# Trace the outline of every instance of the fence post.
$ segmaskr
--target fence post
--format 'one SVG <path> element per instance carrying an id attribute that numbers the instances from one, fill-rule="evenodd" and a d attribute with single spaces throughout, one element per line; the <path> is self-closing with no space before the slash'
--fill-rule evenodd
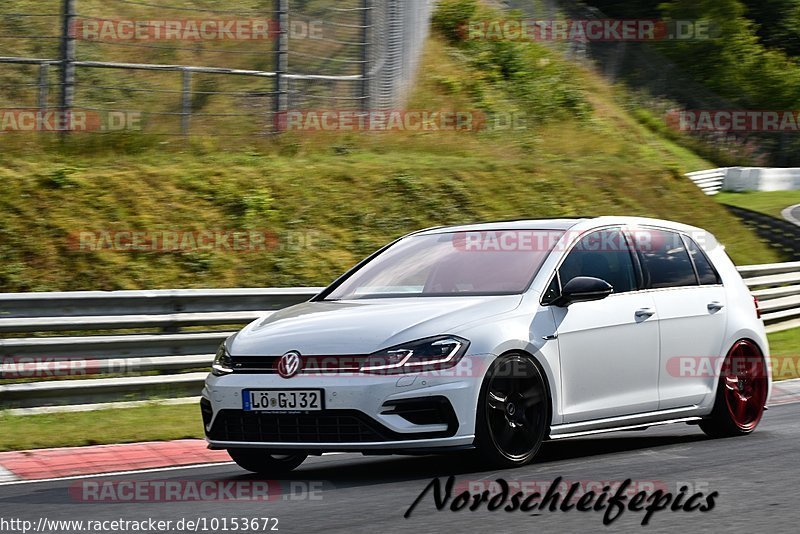
<path id="1" fill-rule="evenodd" d="M 370 70 L 371 44 L 374 37 L 374 32 L 372 32 L 372 0 L 362 0 L 362 41 L 361 74 L 362 79 L 361 88 L 361 110 L 366 113 L 371 109 L 370 97 L 371 93 L 370 79 L 371 75 Z"/>
<path id="2" fill-rule="evenodd" d="M 191 114 L 191 94 L 192 72 L 185 68 L 182 71 L 182 90 L 181 121 L 181 129 L 182 135 L 186 136 L 189 134 Z"/>
<path id="3" fill-rule="evenodd" d="M 42 111 L 46 110 L 48 106 L 49 86 L 49 63 L 44 62 L 39 65 L 39 82 L 38 105 L 39 110 Z"/>
<path id="4" fill-rule="evenodd" d="M 284 130 L 283 114 L 288 110 L 288 78 L 284 75 L 288 74 L 289 23 L 289 0 L 274 0 L 274 10 L 277 17 L 277 30 L 275 48 L 275 87 L 273 123 L 275 131 L 279 132 Z"/>
<path id="5" fill-rule="evenodd" d="M 61 83 L 60 108 L 64 122 L 59 128 L 64 135 L 71 129 L 71 115 L 74 102 L 75 76 L 75 38 L 73 30 L 76 14 L 76 0 L 63 0 L 63 6 L 61 60 Z"/>
<path id="6" fill-rule="evenodd" d="M 403 70 L 404 60 L 403 56 L 404 48 L 403 36 L 404 26 L 403 22 L 404 14 L 404 3 L 400 0 L 388 0 L 387 13 L 387 36 L 388 41 L 386 57 L 386 77 L 384 81 L 387 87 L 387 99 L 385 103 L 390 109 L 398 106 L 400 89 L 404 74 Z"/>

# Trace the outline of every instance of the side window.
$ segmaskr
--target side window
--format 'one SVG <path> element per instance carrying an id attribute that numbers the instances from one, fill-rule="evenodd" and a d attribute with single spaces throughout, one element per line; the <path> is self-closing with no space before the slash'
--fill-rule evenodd
<path id="1" fill-rule="evenodd" d="M 646 287 L 653 289 L 696 286 L 698 282 L 691 259 L 680 235 L 674 232 L 652 229 L 648 229 L 644 231 L 649 239 L 637 241 L 639 251 L 645 273 Z"/>
<path id="2" fill-rule="evenodd" d="M 624 234 L 618 229 L 607 229 L 589 234 L 581 239 L 572 250 L 567 257 L 559 270 L 561 284 L 566 284 L 573 278 L 582 276 L 598 278 L 604 280 L 614 287 L 614 293 L 624 293 L 636 290 L 637 286 L 635 272 L 630 250 Z"/>
<path id="3" fill-rule="evenodd" d="M 684 236 L 684 240 L 695 266 L 699 280 L 701 285 L 714 285 L 721 284 L 721 280 L 717 272 L 711 264 L 707 256 L 691 238 Z"/>

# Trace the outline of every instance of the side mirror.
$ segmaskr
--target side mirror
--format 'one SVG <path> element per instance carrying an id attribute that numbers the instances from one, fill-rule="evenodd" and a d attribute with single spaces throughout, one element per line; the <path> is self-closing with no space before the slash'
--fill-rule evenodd
<path id="1" fill-rule="evenodd" d="M 575 303 L 597 301 L 605 299 L 613 293 L 613 287 L 607 282 L 599 278 L 587 277 L 576 277 L 569 281 L 562 290 L 561 296 L 553 302 L 556 306 L 565 307 Z"/>

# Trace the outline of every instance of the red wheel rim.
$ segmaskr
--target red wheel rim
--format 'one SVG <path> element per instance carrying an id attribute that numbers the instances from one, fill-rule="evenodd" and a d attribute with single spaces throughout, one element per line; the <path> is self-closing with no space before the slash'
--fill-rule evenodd
<path id="1" fill-rule="evenodd" d="M 768 384 L 764 358 L 756 345 L 749 341 L 744 340 L 736 343 L 729 353 L 722 368 L 722 381 L 720 386 L 724 388 L 723 394 L 732 420 L 737 427 L 744 431 L 751 431 L 757 426 L 763 414 L 766 401 Z"/>

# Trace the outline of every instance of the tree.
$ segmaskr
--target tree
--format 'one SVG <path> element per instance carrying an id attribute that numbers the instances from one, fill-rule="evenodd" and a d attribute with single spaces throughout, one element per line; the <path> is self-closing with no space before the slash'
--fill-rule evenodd
<path id="1" fill-rule="evenodd" d="M 792 56 L 800 56 L 800 0 L 743 0 L 743 4 L 747 7 L 746 16 L 758 24 L 757 33 L 761 40 L 766 46 L 782 50 Z"/>

